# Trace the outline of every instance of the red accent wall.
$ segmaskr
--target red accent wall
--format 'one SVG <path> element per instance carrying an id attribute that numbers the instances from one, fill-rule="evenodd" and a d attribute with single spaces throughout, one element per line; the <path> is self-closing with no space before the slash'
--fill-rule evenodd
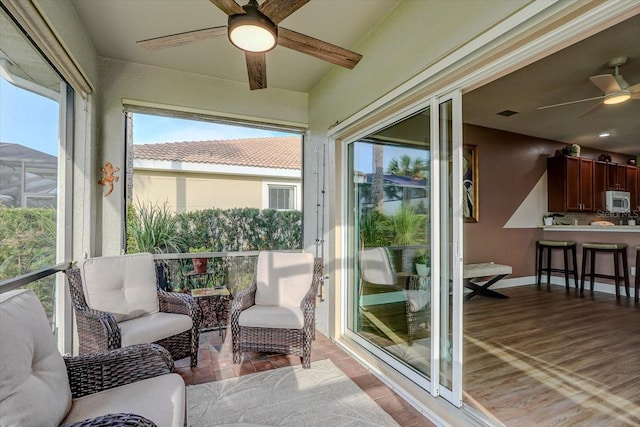
<path id="1" fill-rule="evenodd" d="M 465 124 L 463 128 L 464 143 L 478 146 L 479 223 L 464 223 L 464 263 L 492 262 L 511 265 L 513 269 L 513 277 L 531 276 L 535 274 L 535 241 L 541 239 L 570 239 L 578 242 L 595 241 L 628 243 L 630 247 L 628 257 L 630 266 L 635 264 L 635 253 L 634 246 L 640 244 L 640 233 L 544 232 L 538 228 L 523 229 L 503 228 L 504 225 L 515 212 L 545 172 L 547 157 L 552 156 L 567 144 L 488 128 Z M 580 156 L 595 159 L 603 152 L 582 147 Z M 610 153 L 613 162 L 624 163 L 632 157 Z M 578 244 L 578 265 L 581 269 L 581 246 Z M 554 263 L 562 262 L 559 254 Z"/>

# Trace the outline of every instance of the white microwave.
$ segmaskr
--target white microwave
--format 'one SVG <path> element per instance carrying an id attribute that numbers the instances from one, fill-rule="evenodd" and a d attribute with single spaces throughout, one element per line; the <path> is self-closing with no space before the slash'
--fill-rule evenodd
<path id="1" fill-rule="evenodd" d="M 607 211 L 615 213 L 629 213 L 631 205 L 630 196 L 630 192 L 620 191 L 606 191 L 606 207 Z"/>

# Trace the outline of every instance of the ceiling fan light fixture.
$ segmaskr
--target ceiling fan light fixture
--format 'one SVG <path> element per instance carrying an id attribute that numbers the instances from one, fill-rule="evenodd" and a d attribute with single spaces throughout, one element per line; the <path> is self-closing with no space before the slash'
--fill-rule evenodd
<path id="1" fill-rule="evenodd" d="M 277 45 L 277 26 L 263 14 L 256 7 L 252 7 L 251 4 L 244 6 L 245 14 L 230 15 L 228 21 L 228 37 L 232 44 L 242 50 L 253 52 L 266 52 L 271 50 Z"/>
<path id="2" fill-rule="evenodd" d="M 607 105 L 612 105 L 622 103 L 630 99 L 631 95 L 629 91 L 622 91 L 620 92 L 615 93 L 607 95 L 606 95 L 603 102 Z"/>

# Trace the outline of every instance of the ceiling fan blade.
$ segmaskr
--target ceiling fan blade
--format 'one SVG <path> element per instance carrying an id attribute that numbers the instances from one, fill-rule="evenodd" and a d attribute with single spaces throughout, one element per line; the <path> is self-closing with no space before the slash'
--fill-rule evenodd
<path id="1" fill-rule="evenodd" d="M 589 77 L 592 83 L 596 85 L 605 94 L 613 93 L 621 91 L 622 89 L 614 76 L 610 74 L 605 74 L 603 75 L 598 75 Z"/>
<path id="2" fill-rule="evenodd" d="M 632 94 L 636 94 L 640 93 L 640 83 L 634 85 L 629 87 L 628 89 Z"/>
<path id="3" fill-rule="evenodd" d="M 266 56 L 264 52 L 250 52 L 246 51 L 245 53 L 250 89 L 252 90 L 267 88 L 266 61 Z"/>
<path id="4" fill-rule="evenodd" d="M 282 27 L 278 27 L 278 45 L 286 47 L 318 58 L 349 69 L 353 69 L 362 57 L 362 55 L 340 47 Z"/>
<path id="5" fill-rule="evenodd" d="M 598 103 L 590 108 L 579 116 L 581 118 L 589 115 L 593 113 L 601 108 L 605 105 L 604 102 L 598 102 Z"/>
<path id="6" fill-rule="evenodd" d="M 596 100 L 604 98 L 604 96 L 598 96 L 596 97 L 588 98 L 577 100 L 571 101 L 555 104 L 539 107 L 536 108 L 539 110 L 553 108 L 568 105 L 584 102 L 589 101 Z"/>
<path id="7" fill-rule="evenodd" d="M 245 13 L 244 9 L 240 6 L 233 0 L 210 0 L 212 3 L 228 15 L 243 14 Z"/>
<path id="8" fill-rule="evenodd" d="M 259 6 L 259 10 L 270 19 L 273 23 L 277 24 L 283 20 L 308 2 L 310 0 L 267 0 Z"/>
<path id="9" fill-rule="evenodd" d="M 135 42 L 149 51 L 154 51 L 183 45 L 202 40 L 208 39 L 227 34 L 227 27 L 225 26 L 208 28 L 158 37 Z"/>

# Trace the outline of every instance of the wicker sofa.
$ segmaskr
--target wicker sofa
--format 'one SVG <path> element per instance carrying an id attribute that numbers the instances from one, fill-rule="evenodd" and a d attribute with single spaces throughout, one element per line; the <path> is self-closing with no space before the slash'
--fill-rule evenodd
<path id="1" fill-rule="evenodd" d="M 322 260 L 307 253 L 265 252 L 259 254 L 252 285 L 235 296 L 232 304 L 231 317 L 233 363 L 241 363 L 242 352 L 263 352 L 289 354 L 301 357 L 303 368 L 310 368 L 312 339 L 315 339 L 315 318 L 316 296 L 322 272 Z"/>
<path id="2" fill-rule="evenodd" d="M 174 373 L 173 360 L 167 350 L 157 344 L 142 344 L 105 352 L 73 357 L 64 357 L 58 352 L 43 307 L 32 290 L 16 290 L 0 294 L 0 397 L 0 423 L 3 427 L 26 426 L 169 426 L 176 427 L 185 425 L 185 385 L 180 375 Z"/>
<path id="3" fill-rule="evenodd" d="M 140 253 L 127 255 L 92 258 L 79 262 L 78 266 L 65 271 L 75 312 L 79 339 L 79 354 L 110 350 L 130 345 L 150 342 L 158 344 L 169 350 L 175 361 L 189 356 L 192 369 L 197 365 L 201 313 L 198 306 L 190 295 L 163 291 L 158 287 L 156 269 L 152 254 L 147 253 Z"/>

